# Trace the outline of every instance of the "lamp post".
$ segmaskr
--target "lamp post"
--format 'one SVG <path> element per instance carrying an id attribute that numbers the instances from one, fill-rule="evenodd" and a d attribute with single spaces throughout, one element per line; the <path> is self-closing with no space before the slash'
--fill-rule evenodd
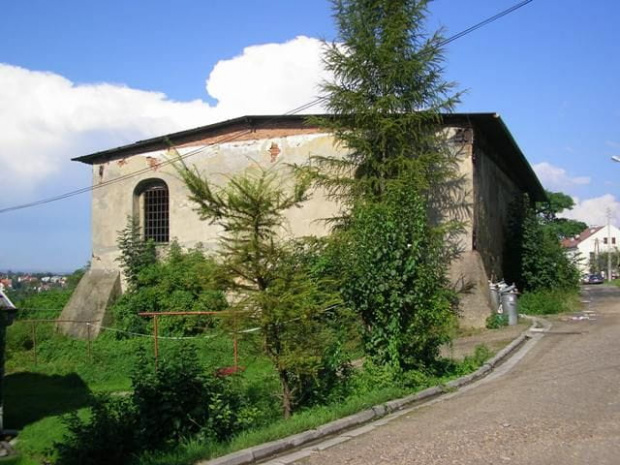
<path id="1" fill-rule="evenodd" d="M 608 247 L 607 248 L 607 280 L 609 283 L 612 279 L 611 272 L 611 241 L 610 224 L 611 212 L 609 208 L 607 210 L 607 230 L 608 234 L 607 243 Z"/>
<path id="2" fill-rule="evenodd" d="M 620 163 L 620 156 L 612 156 L 611 159 L 612 161 Z M 608 210 L 608 236 L 610 236 L 610 231 L 609 233 L 610 228 L 609 224 L 610 220 L 610 214 Z M 609 259 L 608 267 L 611 271 L 610 257 L 610 253 L 608 253 L 608 261 Z M 609 244 L 610 252 L 611 250 L 611 242 Z M 609 280 L 611 280 L 611 276 L 609 276 Z M 610 237 L 609 241 L 612 241 Z"/>

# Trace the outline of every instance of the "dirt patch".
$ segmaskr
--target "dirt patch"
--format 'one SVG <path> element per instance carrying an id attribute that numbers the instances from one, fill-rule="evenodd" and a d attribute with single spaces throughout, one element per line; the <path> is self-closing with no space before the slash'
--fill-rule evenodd
<path id="1" fill-rule="evenodd" d="M 442 347 L 441 355 L 445 357 L 457 360 L 462 360 L 465 356 L 474 354 L 476 346 L 484 345 L 493 352 L 496 353 L 515 339 L 524 331 L 531 326 L 529 321 L 524 321 L 515 326 L 509 326 L 497 329 L 485 329 L 477 331 L 475 334 L 457 338 L 450 344 Z"/>

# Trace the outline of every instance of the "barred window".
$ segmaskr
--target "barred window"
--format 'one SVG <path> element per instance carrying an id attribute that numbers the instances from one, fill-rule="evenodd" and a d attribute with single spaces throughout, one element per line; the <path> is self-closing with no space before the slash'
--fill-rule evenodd
<path id="1" fill-rule="evenodd" d="M 161 180 L 147 180 L 138 185 L 135 192 L 138 201 L 139 215 L 144 240 L 152 240 L 157 243 L 165 243 L 169 242 L 169 193 L 168 188 L 165 182 Z"/>

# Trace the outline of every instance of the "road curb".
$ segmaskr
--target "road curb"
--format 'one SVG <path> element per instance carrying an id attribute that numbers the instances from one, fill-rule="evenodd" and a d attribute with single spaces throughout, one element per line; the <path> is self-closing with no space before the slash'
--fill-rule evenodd
<path id="1" fill-rule="evenodd" d="M 379 419 L 387 415 L 409 407 L 417 403 L 425 402 L 442 395 L 451 392 L 474 382 L 486 376 L 490 373 L 507 358 L 533 337 L 532 332 L 535 328 L 542 327 L 538 332 L 546 332 L 551 328 L 551 324 L 545 320 L 533 317 L 525 317 L 533 322 L 531 326 L 477 370 L 469 374 L 448 382 L 444 385 L 431 387 L 400 399 L 396 399 L 357 413 L 323 425 L 317 428 L 281 439 L 256 446 L 210 460 L 196 462 L 195 465 L 243 465 L 266 459 L 277 454 L 332 436 Z"/>

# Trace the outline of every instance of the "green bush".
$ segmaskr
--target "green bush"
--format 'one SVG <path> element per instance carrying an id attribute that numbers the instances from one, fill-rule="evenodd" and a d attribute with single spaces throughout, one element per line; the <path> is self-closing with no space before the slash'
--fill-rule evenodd
<path id="1" fill-rule="evenodd" d="M 94 400 L 89 418 L 83 419 L 74 414 L 66 417 L 65 421 L 68 431 L 62 442 L 54 444 L 59 463 L 71 465 L 75 464 L 100 465 L 111 463 L 122 464 L 130 463 L 133 458 L 147 451 L 164 450 L 186 439 L 198 437 L 206 441 L 220 442 L 228 439 L 242 429 L 252 427 L 259 413 L 245 402 L 243 396 L 231 388 L 229 382 L 214 375 L 205 375 L 200 367 L 195 350 L 190 346 L 185 345 L 176 351 L 170 351 L 168 358 L 161 359 L 156 371 L 143 351 L 139 351 L 138 360 L 132 379 L 132 392 L 130 396 L 117 398 L 99 397 Z"/>
<path id="2" fill-rule="evenodd" d="M 388 185 L 383 202 L 361 202 L 353 208 L 349 229 L 345 232 L 342 251 L 343 297 L 347 305 L 354 309 L 364 323 L 364 346 L 366 355 L 379 364 L 390 364 L 403 371 L 422 369 L 432 364 L 439 355 L 439 347 L 450 340 L 450 331 L 456 316 L 455 295 L 447 286 L 445 238 L 443 229 L 430 226 L 427 216 L 428 205 L 424 197 L 416 192 L 416 181 L 407 179 L 401 183 Z"/>
<path id="3" fill-rule="evenodd" d="M 486 322 L 486 329 L 497 329 L 508 325 L 508 317 L 506 313 L 501 314 L 493 313 L 487 317 Z"/>
<path id="4" fill-rule="evenodd" d="M 467 355 L 459 365 L 457 370 L 455 370 L 455 374 L 459 376 L 465 375 L 474 371 L 484 364 L 493 354 L 489 348 L 485 344 L 480 344 L 475 347 L 474 355 Z"/>
<path id="5" fill-rule="evenodd" d="M 545 315 L 563 313 L 574 311 L 578 309 L 579 305 L 579 300 L 577 292 L 558 289 L 552 290 L 542 290 L 534 292 L 527 292 L 521 296 L 518 303 L 519 307 L 519 312 L 531 315 Z"/>
<path id="6" fill-rule="evenodd" d="M 243 406 L 242 398 L 229 387 L 227 380 L 218 378 L 213 375 L 204 375 L 198 361 L 195 349 L 185 344 L 177 351 L 171 352 L 167 358 L 161 360 L 156 371 L 142 351 L 139 357 L 138 366 L 132 377 L 133 392 L 132 399 L 137 415 L 137 432 L 140 445 L 149 451 L 161 448 L 168 444 L 174 444 L 183 438 L 198 434 L 218 441 L 229 437 L 239 430 L 237 415 Z"/>
<path id="7" fill-rule="evenodd" d="M 227 307 L 227 303 L 218 283 L 218 267 L 212 259 L 206 256 L 200 248 L 183 251 L 178 244 L 172 242 L 166 257 L 159 261 L 145 266 L 138 271 L 134 279 L 135 285 L 117 301 L 113 308 L 113 312 L 116 326 L 124 331 L 142 333 L 147 332 L 149 328 L 149 320 L 139 316 L 140 312 L 220 311 Z M 163 334 L 174 335 L 196 335 L 215 325 L 214 318 L 203 316 L 164 317 L 159 319 L 159 329 Z"/>
<path id="8" fill-rule="evenodd" d="M 86 420 L 80 418 L 77 413 L 73 413 L 63 418 L 67 431 L 63 441 L 55 444 L 57 463 L 64 465 L 104 465 L 112 463 L 121 465 L 129 462 L 138 447 L 136 435 L 137 418 L 134 407 L 130 399 L 124 398 L 97 397 L 91 408 L 90 418 Z"/>
<path id="9" fill-rule="evenodd" d="M 564 289 L 569 292 L 578 290 L 579 284 L 579 272 L 575 262 L 567 257 L 555 232 L 555 227 L 551 226 L 532 208 L 528 196 L 526 195 L 511 205 L 511 221 L 506 239 L 504 260 L 505 264 L 505 278 L 507 282 L 516 282 L 519 289 L 531 292 L 536 292 L 544 290 Z"/>

